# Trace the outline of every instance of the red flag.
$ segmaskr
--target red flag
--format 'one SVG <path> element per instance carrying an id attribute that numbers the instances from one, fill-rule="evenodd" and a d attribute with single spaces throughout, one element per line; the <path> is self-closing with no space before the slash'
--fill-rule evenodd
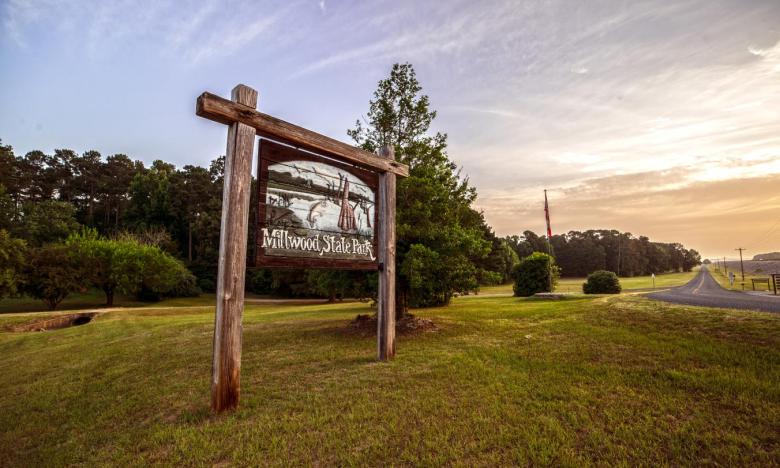
<path id="1" fill-rule="evenodd" d="M 545 215 L 547 230 L 547 235 L 548 239 L 552 237 L 550 222 L 550 216 L 548 203 L 547 196 L 547 190 L 544 190 L 545 200 L 544 211 L 545 209 Z"/>

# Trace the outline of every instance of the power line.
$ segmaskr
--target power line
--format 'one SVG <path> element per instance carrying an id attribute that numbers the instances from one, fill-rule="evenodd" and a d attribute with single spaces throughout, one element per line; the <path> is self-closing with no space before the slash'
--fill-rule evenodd
<path id="1" fill-rule="evenodd" d="M 759 236 L 753 239 L 753 242 L 748 244 L 748 247 L 752 249 L 757 246 L 762 246 L 760 245 L 756 245 L 757 243 L 762 242 L 768 238 L 776 228 L 780 227 L 780 220 L 778 220 L 770 229 Z"/>

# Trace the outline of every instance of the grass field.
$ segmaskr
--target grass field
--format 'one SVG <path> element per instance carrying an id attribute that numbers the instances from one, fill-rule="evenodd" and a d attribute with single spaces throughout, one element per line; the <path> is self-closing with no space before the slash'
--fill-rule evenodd
<path id="1" fill-rule="evenodd" d="M 688 272 L 661 274 L 657 275 L 655 281 L 656 288 L 665 288 L 683 285 L 695 277 L 697 271 Z M 635 277 L 625 277 L 619 278 L 624 291 L 644 289 L 649 289 L 653 287 L 653 281 L 651 276 L 639 276 Z M 582 285 L 587 278 L 561 278 L 556 288 L 556 292 L 582 293 Z M 480 288 L 480 294 L 512 294 L 512 284 L 506 285 L 488 286 Z"/>
<path id="2" fill-rule="evenodd" d="M 348 332 L 349 319 L 372 310 L 360 303 L 306 306 L 248 306 L 245 312 L 241 407 L 236 413 L 215 417 L 208 410 L 213 307 L 132 309 L 104 314 L 88 325 L 47 332 L 0 334 L 0 466 L 193 464 L 352 465 L 604 465 L 692 465 L 707 464 L 768 466 L 780 464 L 780 315 L 676 306 L 624 295 L 570 299 L 550 302 L 503 297 L 457 298 L 450 307 L 414 311 L 438 324 L 439 331 L 399 337 L 397 358 L 391 363 L 375 363 L 375 337 Z M 30 320 L 41 315 L 6 314 L 0 322 Z"/>

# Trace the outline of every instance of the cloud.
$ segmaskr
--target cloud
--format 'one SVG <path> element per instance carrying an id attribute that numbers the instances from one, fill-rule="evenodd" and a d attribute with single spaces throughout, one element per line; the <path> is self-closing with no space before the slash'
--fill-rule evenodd
<path id="1" fill-rule="evenodd" d="M 272 30 L 297 3 L 268 1 L 261 3 L 244 0 L 221 2 L 216 0 L 194 1 L 161 0 L 134 2 L 119 0 L 98 1 L 94 0 L 50 0 L 43 2 L 29 2 L 21 0 L 10 0 L 0 12 L 3 34 L 22 48 L 29 38 L 43 30 L 55 35 L 62 46 L 84 52 L 95 60 L 129 50 L 149 49 L 159 53 L 165 59 L 182 58 L 192 64 L 207 60 L 231 55 L 241 48 L 255 41 L 264 34 L 272 34 Z"/>
<path id="2" fill-rule="evenodd" d="M 749 233 L 765 232 L 780 216 L 780 174 L 751 178 L 676 184 L 685 178 L 685 170 L 615 176 L 589 180 L 567 190 L 549 192 L 553 232 L 597 228 L 613 228 L 648 236 L 657 241 L 680 241 L 710 256 L 729 251 L 741 242 L 746 242 L 747 233 L 744 228 L 749 227 Z M 528 228 L 541 233 L 544 227 L 543 198 L 540 190 L 531 203 L 519 204 L 512 197 L 491 199 L 480 197 L 480 203 L 499 234 L 516 234 Z M 780 249 L 780 236 L 766 241 L 755 248 Z"/>

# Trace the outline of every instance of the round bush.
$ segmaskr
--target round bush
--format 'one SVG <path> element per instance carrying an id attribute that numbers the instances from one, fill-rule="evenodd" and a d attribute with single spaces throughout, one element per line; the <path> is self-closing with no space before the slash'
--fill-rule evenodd
<path id="1" fill-rule="evenodd" d="M 620 293 L 622 289 L 618 277 L 614 272 L 602 270 L 598 270 L 588 275 L 587 280 L 583 285 L 583 292 L 586 294 L 615 294 Z"/>
<path id="2" fill-rule="evenodd" d="M 514 284 L 513 288 L 515 296 L 527 297 L 540 292 L 551 292 L 557 283 L 559 272 L 559 268 L 555 265 L 553 256 L 540 252 L 535 252 L 530 255 L 522 259 L 520 263 L 515 266 L 512 273 Z M 550 277 L 552 273 L 552 282 Z"/>

